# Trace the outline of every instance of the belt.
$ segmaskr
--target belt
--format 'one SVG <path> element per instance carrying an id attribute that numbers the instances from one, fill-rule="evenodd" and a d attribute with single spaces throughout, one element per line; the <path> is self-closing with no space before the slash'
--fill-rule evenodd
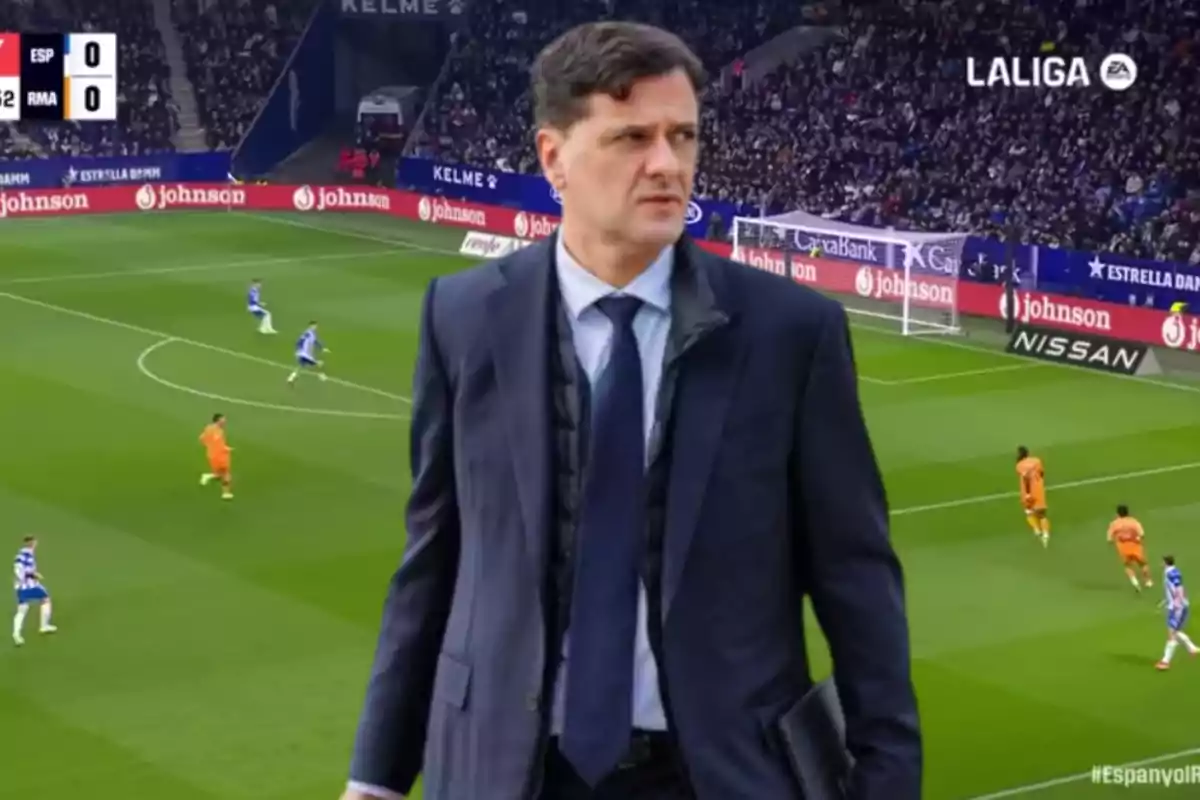
<path id="1" fill-rule="evenodd" d="M 634 729 L 631 735 L 628 749 L 616 768 L 619 771 L 634 769 L 655 762 L 670 761 L 672 757 L 670 738 L 666 732 Z M 559 753 L 559 737 L 551 738 L 551 746 Z"/>
<path id="2" fill-rule="evenodd" d="M 624 757 L 618 764 L 617 769 L 622 770 L 635 768 L 653 762 L 667 761 L 671 759 L 670 739 L 667 733 L 660 731 L 651 731 L 635 729 L 631 736 L 629 749 Z"/>

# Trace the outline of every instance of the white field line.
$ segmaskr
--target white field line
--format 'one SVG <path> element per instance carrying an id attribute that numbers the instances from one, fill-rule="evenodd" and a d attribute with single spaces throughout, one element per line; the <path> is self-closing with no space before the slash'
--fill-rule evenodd
<path id="1" fill-rule="evenodd" d="M 1123 480 L 1167 474 L 1200 469 L 1200 461 L 1101 476 L 1049 485 L 1048 491 L 1059 491 L 1109 483 Z M 1016 491 L 1011 491 L 964 498 L 948 501 L 893 510 L 891 516 L 900 516 L 980 504 L 1006 499 L 1016 501 Z"/>
<path id="2" fill-rule="evenodd" d="M 1028 784 L 997 792 L 970 798 L 969 800 L 996 800 L 1025 795 L 1061 786 L 1088 781 L 1096 782 L 1097 777 L 1104 773 L 1098 773 L 1093 770 L 1036 783 Z M 1131 769 L 1169 762 L 1192 756 L 1200 756 L 1200 747 L 1197 747 L 1117 765 L 1105 765 L 1116 768 Z"/>
<path id="3" fill-rule="evenodd" d="M 116 279 L 128 277 L 162 275 L 193 272 L 205 272 L 231 269 L 338 260 L 376 257 L 405 251 L 404 248 L 394 247 L 390 249 L 360 252 L 336 253 L 290 257 L 266 258 L 239 261 L 217 262 L 178 266 L 85 273 L 79 273 L 21 277 L 0 281 L 0 285 L 16 285 L 111 279 Z"/>
<path id="4" fill-rule="evenodd" d="M 943 373 L 893 380 L 892 385 L 901 386 L 948 380 L 966 377 L 987 375 L 1006 372 L 1030 370 L 1048 366 L 1048 363 L 1024 363 L 1018 364 L 996 366 L 948 373 Z"/>
<path id="5" fill-rule="evenodd" d="M 234 212 L 246 217 L 265 222 L 309 230 L 337 236 L 388 245 L 401 249 L 451 257 L 470 258 L 457 251 L 430 246 L 403 239 L 396 239 L 354 230 L 324 226 L 288 217 L 282 217 L 250 212 Z M 464 234 L 469 229 L 461 229 Z"/>
<path id="6" fill-rule="evenodd" d="M 49 311 L 143 334 L 160 339 L 170 339 L 198 348 L 240 359 L 247 361 L 290 370 L 291 365 L 238 351 L 178 336 L 165 332 L 129 323 L 50 303 L 10 292 L 0 291 L 0 297 Z M 331 376 L 328 381 L 349 388 L 405 403 L 412 404 L 409 397 Z"/>
<path id="7" fill-rule="evenodd" d="M 364 419 L 391 420 L 405 420 L 410 418 L 406 415 L 324 409 L 269 403 L 221 395 L 200 390 L 170 381 L 160 376 L 150 369 L 146 362 L 152 354 L 172 343 L 187 344 L 182 340 L 172 337 L 163 339 L 145 348 L 136 358 L 136 365 L 141 374 L 161 386 L 190 395 L 229 404 L 271 410 L 322 416 Z"/>
<path id="8" fill-rule="evenodd" d="M 885 386 L 902 386 L 927 383 L 960 378 L 1034 369 L 1049 366 L 1049 363 L 1024 363 L 1020 364 L 1004 365 L 947 373 L 941 373 L 898 379 L 883 379 L 859 374 L 859 379 L 867 383 Z"/>

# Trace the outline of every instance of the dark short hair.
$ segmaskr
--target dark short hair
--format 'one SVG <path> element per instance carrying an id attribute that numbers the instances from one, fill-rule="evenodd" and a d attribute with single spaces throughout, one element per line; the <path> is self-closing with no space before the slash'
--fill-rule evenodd
<path id="1" fill-rule="evenodd" d="M 627 99 L 634 83 L 641 80 L 665 75 L 682 69 L 698 94 L 706 84 L 707 78 L 702 62 L 679 37 L 661 28 L 634 22 L 604 21 L 583 24 L 569 30 L 547 45 L 538 55 L 531 70 L 531 79 L 535 124 L 566 130 L 586 116 L 588 99 L 595 94 L 605 94 L 617 100 Z"/>

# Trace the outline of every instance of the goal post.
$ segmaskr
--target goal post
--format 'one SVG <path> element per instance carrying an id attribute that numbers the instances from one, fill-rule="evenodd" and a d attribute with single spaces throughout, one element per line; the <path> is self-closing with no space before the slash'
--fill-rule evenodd
<path id="1" fill-rule="evenodd" d="M 967 233 L 935 233 L 887 230 L 837 221 L 798 210 L 767 218 L 736 217 L 732 224 L 734 259 L 785 276 L 838 296 L 850 313 L 895 324 L 905 336 L 960 334 L 958 306 L 958 282 Z"/>

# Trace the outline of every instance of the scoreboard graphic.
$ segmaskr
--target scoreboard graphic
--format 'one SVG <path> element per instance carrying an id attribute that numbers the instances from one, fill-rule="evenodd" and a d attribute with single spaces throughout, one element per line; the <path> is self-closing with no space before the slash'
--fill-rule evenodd
<path id="1" fill-rule="evenodd" d="M 115 121 L 117 117 L 117 38 L 115 34 L 101 33 L 39 34 L 0 33 L 0 121 Z"/>

